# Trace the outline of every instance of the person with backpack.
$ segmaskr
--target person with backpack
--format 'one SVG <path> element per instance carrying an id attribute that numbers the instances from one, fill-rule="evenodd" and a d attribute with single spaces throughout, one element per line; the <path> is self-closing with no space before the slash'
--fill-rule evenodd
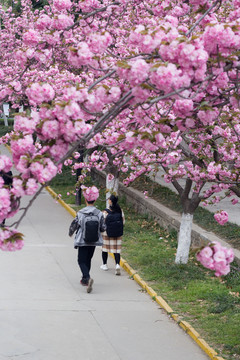
<path id="1" fill-rule="evenodd" d="M 104 271 L 108 270 L 107 262 L 108 256 L 108 252 L 113 253 L 115 260 L 115 275 L 121 275 L 120 268 L 120 258 L 121 248 L 122 242 L 123 228 L 125 221 L 124 214 L 121 208 L 118 203 L 118 197 L 112 194 L 108 199 L 109 209 L 105 209 L 103 213 L 105 218 L 106 230 L 103 234 L 102 259 L 104 263 L 99 267 Z"/>
<path id="2" fill-rule="evenodd" d="M 93 279 L 90 277 L 91 261 L 95 251 L 96 246 L 102 246 L 103 242 L 102 234 L 101 233 L 105 231 L 106 227 L 105 225 L 103 213 L 93 205 L 99 196 L 99 190 L 94 186 L 88 188 L 83 186 L 83 195 L 85 199 L 86 205 L 83 209 L 79 210 L 76 217 L 72 222 L 69 229 L 69 236 L 72 236 L 76 230 L 76 233 L 74 243 L 74 248 L 78 250 L 78 264 L 82 273 L 82 279 L 80 280 L 80 284 L 87 287 L 87 293 L 91 293 L 93 284 Z"/>

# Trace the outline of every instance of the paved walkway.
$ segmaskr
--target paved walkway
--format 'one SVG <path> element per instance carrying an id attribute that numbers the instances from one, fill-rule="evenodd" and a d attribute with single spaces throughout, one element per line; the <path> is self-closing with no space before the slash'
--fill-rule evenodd
<path id="1" fill-rule="evenodd" d="M 176 360 L 204 360 L 209 359 L 189 336 L 157 306 L 123 270 L 121 276 L 115 277 L 113 259 L 109 259 L 110 270 L 106 272 L 100 271 L 101 257 L 101 250 L 98 248 L 95 254 L 91 274 L 95 281 L 92 294 L 87 294 L 85 288 L 79 285 L 80 273 L 77 263 L 77 253 L 72 244 L 72 240 L 67 234 L 69 225 L 72 220 L 71 215 L 44 190 L 32 206 L 19 229 L 25 234 L 25 246 L 21 251 L 12 253 L 0 252 L 0 360 L 67 360 L 145 360 L 149 359 Z"/>

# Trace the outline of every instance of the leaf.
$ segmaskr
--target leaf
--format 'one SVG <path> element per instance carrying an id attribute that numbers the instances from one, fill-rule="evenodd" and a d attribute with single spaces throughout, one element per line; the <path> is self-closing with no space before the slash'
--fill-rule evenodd
<path id="1" fill-rule="evenodd" d="M 78 50 L 75 48 L 71 46 L 70 48 L 69 46 L 69 50 L 72 52 L 77 53 Z"/>
<path id="2" fill-rule="evenodd" d="M 148 35 L 148 30 L 146 29 L 147 30 L 143 30 L 139 33 L 142 35 Z"/>
<path id="3" fill-rule="evenodd" d="M 117 66 L 121 68 L 127 69 L 131 69 L 131 67 L 127 62 L 123 61 L 117 61 Z"/>
<path id="4" fill-rule="evenodd" d="M 153 90 L 153 87 L 151 85 L 145 84 L 141 84 L 141 86 L 140 84 L 141 88 L 149 90 Z"/>

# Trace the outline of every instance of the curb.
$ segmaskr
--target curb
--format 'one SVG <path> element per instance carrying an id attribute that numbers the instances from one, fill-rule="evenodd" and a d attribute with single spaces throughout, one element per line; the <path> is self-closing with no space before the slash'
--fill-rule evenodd
<path id="1" fill-rule="evenodd" d="M 156 301 L 159 306 L 179 325 L 197 344 L 209 357 L 210 359 L 215 360 L 225 360 L 224 358 L 220 357 L 214 349 L 209 346 L 205 340 L 201 338 L 200 334 L 186 321 L 179 320 L 179 315 L 173 311 L 173 310 L 162 297 L 157 294 L 137 273 L 122 257 L 120 263 L 121 267 L 130 275 L 130 278 L 134 279 L 142 288 L 144 290 L 149 294 L 153 301 Z M 59 197 L 48 185 L 46 189 L 53 198 L 59 202 L 74 218 L 76 215 L 76 211 L 74 210 L 67 204 L 61 199 Z M 113 256 L 112 254 L 109 255 Z"/>
<path id="2" fill-rule="evenodd" d="M 49 186 L 44 187 L 46 188 L 46 189 L 54 199 L 62 205 L 73 217 L 76 217 L 76 211 L 74 210 L 61 199 L 59 197 Z"/>

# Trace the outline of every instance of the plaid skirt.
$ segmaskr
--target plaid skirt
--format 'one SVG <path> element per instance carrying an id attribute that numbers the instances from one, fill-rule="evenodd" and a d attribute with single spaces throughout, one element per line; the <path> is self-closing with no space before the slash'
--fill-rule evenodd
<path id="1" fill-rule="evenodd" d="M 107 235 L 105 231 L 102 235 L 103 239 L 102 251 L 106 252 L 115 253 L 120 253 L 121 251 L 122 241 L 122 237 L 113 237 L 115 238 L 109 237 Z"/>

